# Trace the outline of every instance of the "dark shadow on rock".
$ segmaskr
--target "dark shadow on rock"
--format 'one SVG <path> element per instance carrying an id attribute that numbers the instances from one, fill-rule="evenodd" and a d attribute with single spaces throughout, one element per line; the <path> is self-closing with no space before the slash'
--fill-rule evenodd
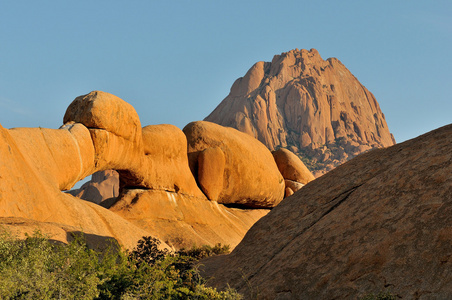
<path id="1" fill-rule="evenodd" d="M 119 251 L 121 247 L 116 239 L 112 237 L 98 235 L 85 233 L 80 231 L 71 231 L 67 232 L 67 241 L 72 243 L 76 238 L 80 238 L 87 243 L 88 248 L 101 252 L 106 250 L 110 250 Z"/>
<path id="2" fill-rule="evenodd" d="M 110 197 L 112 198 L 108 198 L 100 202 L 99 205 L 107 209 L 108 209 L 112 206 L 117 202 L 118 197 Z"/>

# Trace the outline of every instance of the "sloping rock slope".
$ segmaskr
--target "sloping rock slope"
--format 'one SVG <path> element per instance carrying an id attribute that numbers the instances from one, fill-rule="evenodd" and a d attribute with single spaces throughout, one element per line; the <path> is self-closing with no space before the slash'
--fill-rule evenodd
<path id="1" fill-rule="evenodd" d="M 390 133 L 383 114 L 375 98 L 351 73 L 337 58 L 330 58 L 324 61 L 315 49 L 290 51 L 274 56 L 272 62 L 258 62 L 249 70 L 245 76 L 235 81 L 229 94 L 205 120 L 225 126 L 233 127 L 258 139 L 272 151 L 280 147 L 287 148 L 301 157 L 316 177 L 351 158 L 369 149 L 385 147 L 395 144 L 395 140 Z"/>
<path id="2" fill-rule="evenodd" d="M 190 196 L 179 193 L 153 189 L 146 190 L 142 189 L 124 189 L 117 201 L 111 206 L 110 210 L 141 228 L 175 248 L 190 248 L 194 245 L 213 245 L 220 243 L 234 248 L 242 239 L 251 226 L 258 220 L 269 212 L 269 209 L 247 209 L 229 208 L 215 201 L 210 201 L 206 198 Z"/>
<path id="3" fill-rule="evenodd" d="M 416 138 L 386 149 L 377 149 L 357 157 L 310 183 L 293 195 L 285 199 L 274 209 L 251 228 L 242 241 L 230 255 L 209 259 L 203 262 L 205 274 L 212 276 L 211 284 L 222 287 L 229 285 L 248 296 L 258 293 L 260 299 L 355 299 L 367 294 L 388 290 L 404 299 L 448 299 L 452 294 L 452 125 L 448 125 Z"/>

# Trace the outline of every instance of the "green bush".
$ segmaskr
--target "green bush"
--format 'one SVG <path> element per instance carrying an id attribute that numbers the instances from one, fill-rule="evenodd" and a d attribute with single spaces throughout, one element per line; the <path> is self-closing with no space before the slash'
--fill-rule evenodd
<path id="1" fill-rule="evenodd" d="M 37 232 L 32 236 L 27 236 L 25 240 L 20 240 L 12 237 L 4 231 L 0 236 L 0 299 L 7 299 L 242 299 L 241 295 L 233 290 L 229 290 L 222 292 L 204 285 L 204 281 L 194 266 L 195 258 L 220 250 L 196 250 L 196 255 L 190 256 L 179 254 L 170 255 L 167 251 L 158 249 L 159 241 L 150 237 L 143 238 L 132 252 L 121 251 L 116 244 L 101 252 L 89 249 L 82 236 L 78 236 L 68 245 L 50 242 L 47 237 Z M 200 247 L 205 249 L 209 247 Z"/>
<path id="2" fill-rule="evenodd" d="M 200 247 L 193 247 L 190 249 L 185 249 L 183 248 L 177 252 L 178 255 L 183 256 L 187 256 L 193 258 L 197 260 L 215 255 L 226 254 L 230 252 L 230 248 L 229 245 L 222 245 L 219 243 L 212 247 L 208 245 L 204 245 Z"/>
<path id="3" fill-rule="evenodd" d="M 92 299 L 98 296 L 98 286 L 100 279 L 97 275 L 99 266 L 97 253 L 87 248 L 85 243 L 77 238 L 68 245 L 52 243 L 43 235 L 38 232 L 24 240 L 13 239 L 4 232 L 0 238 L 0 294 L 3 299 Z"/>
<path id="4" fill-rule="evenodd" d="M 137 247 L 128 255 L 138 263 L 145 263 L 152 264 L 165 258 L 170 252 L 166 249 L 160 249 L 161 242 L 156 238 L 151 237 L 147 236 L 138 241 Z"/>

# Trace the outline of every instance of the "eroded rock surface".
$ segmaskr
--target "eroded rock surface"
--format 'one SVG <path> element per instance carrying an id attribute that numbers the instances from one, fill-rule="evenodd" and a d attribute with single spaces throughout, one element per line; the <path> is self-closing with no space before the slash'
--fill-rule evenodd
<path id="1" fill-rule="evenodd" d="M 350 72 L 337 58 L 330 58 L 324 61 L 315 49 L 309 50 L 294 50 L 274 56 L 272 62 L 258 62 L 249 70 L 245 76 L 235 81 L 229 94 L 205 120 L 225 126 L 233 127 L 258 139 L 271 150 L 281 147 L 289 149 L 304 159 L 315 176 L 321 175 L 350 158 L 370 149 L 391 146 L 396 142 L 390 133 L 383 114 L 375 98 Z"/>
<path id="2" fill-rule="evenodd" d="M 221 287 L 230 286 L 245 294 L 245 298 L 258 291 L 260 299 L 358 299 L 365 295 L 388 290 L 403 299 L 448 299 L 452 293 L 452 230 L 452 125 L 448 125 L 409 141 L 384 149 L 377 149 L 361 155 L 340 166 L 312 182 L 293 195 L 287 198 L 252 227 L 243 240 L 230 255 L 209 259 L 202 262 L 205 267 L 205 273 L 213 277 L 209 283 Z"/>

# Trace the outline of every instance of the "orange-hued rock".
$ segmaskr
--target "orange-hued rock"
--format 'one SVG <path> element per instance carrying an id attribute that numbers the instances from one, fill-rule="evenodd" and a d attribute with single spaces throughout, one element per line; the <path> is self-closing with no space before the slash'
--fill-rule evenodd
<path id="1" fill-rule="evenodd" d="M 132 171 L 139 170 L 142 164 L 141 160 L 144 152 L 142 142 L 142 130 L 140 121 L 138 115 L 133 107 L 123 100 L 111 94 L 99 91 L 94 91 L 89 94 L 77 97 L 68 107 L 63 119 L 64 124 L 81 123 L 85 125 L 90 131 L 95 150 L 95 163 L 96 171 L 111 169 L 121 170 L 126 169 Z"/>
<path id="2" fill-rule="evenodd" d="M 190 170 L 188 161 L 187 148 L 187 141 L 185 136 L 181 129 L 173 125 L 163 124 L 161 125 L 150 125 L 143 128 L 143 142 L 145 154 L 139 176 L 143 180 L 135 182 L 135 185 L 151 189 L 168 191 L 198 197 L 206 198 L 199 188 Z"/>
<path id="3" fill-rule="evenodd" d="M 188 153 L 192 171 L 199 181 L 199 170 L 201 170 L 201 180 L 200 185 L 207 194 L 214 190 L 213 196 L 218 194 L 218 187 L 223 187 L 217 198 L 218 203 L 229 204 L 236 204 L 259 208 L 268 208 L 276 206 L 284 197 L 284 181 L 269 150 L 261 143 L 248 135 L 231 128 L 224 127 L 210 122 L 199 121 L 190 123 L 183 130 L 188 140 Z M 218 178 L 209 178 L 202 173 L 207 172 L 223 174 L 223 184 L 218 183 Z M 213 170 L 213 168 L 223 166 L 220 151 L 224 154 L 224 170 Z M 210 163 L 209 156 L 216 161 Z M 215 148 L 218 150 L 205 150 L 210 148 Z M 212 151 L 207 153 L 202 151 Z"/>
<path id="4" fill-rule="evenodd" d="M 39 170 L 39 175 L 47 182 L 54 184 L 61 190 L 68 190 L 81 179 L 91 174 L 94 168 L 94 150 L 88 129 L 84 126 L 80 124 L 72 124 L 61 129 L 31 128 L 14 128 L 8 131 L 10 135 L 21 150 L 27 154 L 24 158 L 28 164 L 33 165 Z"/>
<path id="5" fill-rule="evenodd" d="M 152 235 L 164 241 L 169 245 L 178 249 L 183 247 L 189 248 L 195 245 L 214 245 L 218 243 L 229 245 L 233 248 L 239 243 L 247 231 L 255 222 L 268 213 L 269 209 L 246 209 L 228 208 L 214 201 L 210 201 L 205 198 L 195 197 L 179 193 L 169 192 L 161 190 L 146 190 L 134 189 L 123 191 L 118 200 L 110 209 L 112 211 L 147 231 Z"/>
<path id="6" fill-rule="evenodd" d="M 45 129 L 20 128 L 9 130 L 0 127 L 0 219 L 9 218 L 22 218 L 44 224 L 53 224 L 54 228 L 69 226 L 92 236 L 105 237 L 113 237 L 126 247 L 130 248 L 136 245 L 136 241 L 142 237 L 146 232 L 113 213 L 93 203 L 81 200 L 60 191 L 66 187 L 77 178 L 82 177 L 85 172 L 82 167 L 86 164 L 85 158 L 93 158 L 92 153 L 83 153 L 82 149 L 87 145 L 79 147 L 76 136 L 72 140 L 71 133 L 68 129 L 61 129 L 57 130 Z"/>
<path id="7" fill-rule="evenodd" d="M 141 128 L 139 117 L 131 105 L 119 98 L 111 94 L 99 91 L 94 91 L 89 94 L 78 97 L 70 104 L 64 117 L 65 124 L 71 124 L 75 122 L 83 123 L 90 131 L 95 150 L 95 170 L 100 171 L 110 169 L 116 169 L 120 174 L 121 185 L 127 187 L 138 187 L 174 191 L 195 196 L 204 197 L 189 169 L 188 163 L 186 138 L 183 132 L 175 126 L 166 124 L 148 126 Z"/>
<path id="8" fill-rule="evenodd" d="M 265 209 L 247 210 L 226 207 L 215 201 L 252 207 L 267 208 L 277 205 L 282 199 L 284 191 L 284 181 L 269 150 L 257 140 L 237 130 L 206 122 L 193 123 L 187 127 L 190 145 L 184 132 L 172 125 L 153 125 L 142 128 L 137 114 L 131 105 L 111 94 L 97 91 L 75 98 L 68 108 L 64 117 L 64 124 L 60 129 L 22 128 L 7 130 L 0 126 L 0 224 L 20 228 L 20 232 L 34 228 L 41 227 L 56 235 L 56 239 L 67 241 L 63 237 L 78 228 L 94 240 L 107 240 L 113 237 L 126 247 L 133 247 L 138 239 L 145 235 L 161 237 L 177 247 L 221 243 L 235 246 L 242 238 L 251 225 L 269 211 Z M 80 180 L 94 173 L 92 180 L 79 191 L 61 192 L 70 189 Z M 189 165 L 188 149 L 190 149 L 200 185 L 211 200 L 201 191 Z M 84 201 L 74 197 L 68 193 L 78 195 L 90 201 Z"/>
<path id="9" fill-rule="evenodd" d="M 284 148 L 281 148 L 272 152 L 274 158 L 279 170 L 281 173 L 284 179 L 294 181 L 305 184 L 315 179 L 315 178 L 300 159 L 299 157 L 289 150 Z"/>
<path id="10" fill-rule="evenodd" d="M 202 189 L 206 195 L 209 199 L 217 201 L 219 196 L 223 189 L 224 183 L 225 156 L 223 151 L 218 147 L 213 147 L 211 148 L 207 148 L 200 152 L 198 156 L 198 181 Z"/>
<path id="11" fill-rule="evenodd" d="M 315 49 L 309 50 L 294 50 L 274 56 L 272 62 L 258 62 L 249 70 L 245 76 L 235 81 L 229 94 L 205 120 L 225 126 L 233 127 L 258 139 L 272 150 L 280 147 L 291 148 L 299 155 L 310 159 L 311 163 L 308 167 L 318 176 L 362 152 L 370 149 L 391 146 L 396 142 L 390 133 L 383 114 L 375 98 L 350 72 L 337 58 L 323 60 Z"/>
<path id="12" fill-rule="evenodd" d="M 448 299 L 452 293 L 452 259 L 452 124 L 386 149 L 377 149 L 361 155 L 338 167 L 307 185 L 290 197 L 284 200 L 250 229 L 243 240 L 230 255 L 213 258 L 201 262 L 205 267 L 205 273 L 213 277 L 209 283 L 222 287 L 230 286 L 245 294 L 246 299 L 250 294 L 250 287 L 259 293 L 260 299 L 361 299 L 364 295 L 380 293 L 386 289 L 398 297 L 405 299 Z"/>
<path id="13" fill-rule="evenodd" d="M 100 204 L 104 201 L 110 201 L 118 197 L 119 193 L 119 175 L 117 171 L 113 170 L 107 170 L 103 171 L 99 171 L 93 174 L 91 180 L 85 183 L 78 189 L 72 190 L 68 192 L 70 194 L 76 197 L 93 202 L 93 203 Z"/>

